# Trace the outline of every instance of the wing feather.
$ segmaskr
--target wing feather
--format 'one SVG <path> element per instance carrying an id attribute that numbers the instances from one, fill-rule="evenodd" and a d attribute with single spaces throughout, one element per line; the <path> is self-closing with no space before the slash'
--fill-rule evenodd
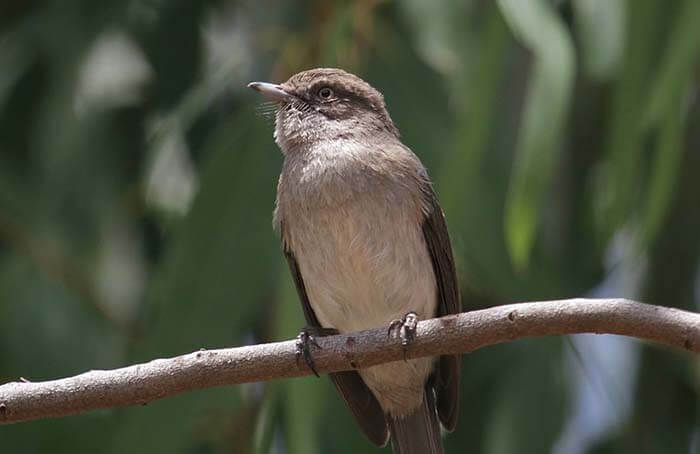
<path id="1" fill-rule="evenodd" d="M 431 259 L 436 279 L 437 287 L 438 306 L 437 315 L 442 316 L 461 312 L 461 306 L 455 265 L 450 241 L 444 216 L 430 183 L 426 182 L 423 189 L 428 206 L 426 217 L 423 223 L 423 233 Z M 438 415 L 446 430 L 451 431 L 455 429 L 459 407 L 459 393 L 460 371 L 459 355 L 444 355 L 440 357 L 433 383 L 436 395 Z"/>

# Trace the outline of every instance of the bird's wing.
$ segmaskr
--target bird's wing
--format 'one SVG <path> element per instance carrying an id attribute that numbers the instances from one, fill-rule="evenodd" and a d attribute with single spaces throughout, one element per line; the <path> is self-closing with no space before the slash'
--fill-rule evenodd
<path id="1" fill-rule="evenodd" d="M 461 309 L 459 291 L 451 245 L 443 213 L 430 183 L 426 181 L 423 187 L 423 191 L 428 207 L 423 224 L 423 233 L 431 259 L 437 283 L 438 316 L 459 313 Z M 433 382 L 436 394 L 438 415 L 446 430 L 451 431 L 455 428 L 459 407 L 459 391 L 460 371 L 459 356 L 453 355 L 442 355 L 440 359 Z"/>
<path id="2" fill-rule="evenodd" d="M 346 371 L 344 372 L 330 373 L 329 375 L 333 383 L 365 434 L 372 442 L 379 446 L 384 446 L 388 441 L 389 433 L 384 414 L 377 400 L 356 371 Z M 311 327 L 322 328 L 310 304 L 300 269 L 292 251 L 287 246 L 283 239 L 284 251 L 300 299 L 307 324 Z M 281 235 L 284 239 L 284 230 Z"/>

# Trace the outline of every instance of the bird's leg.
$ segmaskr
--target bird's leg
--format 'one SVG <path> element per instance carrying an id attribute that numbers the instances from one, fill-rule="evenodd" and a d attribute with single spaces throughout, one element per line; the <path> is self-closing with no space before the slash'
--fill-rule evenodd
<path id="1" fill-rule="evenodd" d="M 321 347 L 316 341 L 315 337 L 334 335 L 339 333 L 336 329 L 319 327 L 304 327 L 300 332 L 296 340 L 296 358 L 297 366 L 299 366 L 300 359 L 303 357 L 307 365 L 316 376 L 320 377 L 316 370 L 311 351 L 310 344 L 320 349 Z"/>
<path id="2" fill-rule="evenodd" d="M 409 345 L 415 338 L 416 329 L 417 327 L 418 317 L 415 312 L 409 312 L 401 319 L 396 319 L 391 321 L 388 328 L 388 337 L 400 337 L 402 341 L 404 360 L 406 360 L 406 352 Z"/>

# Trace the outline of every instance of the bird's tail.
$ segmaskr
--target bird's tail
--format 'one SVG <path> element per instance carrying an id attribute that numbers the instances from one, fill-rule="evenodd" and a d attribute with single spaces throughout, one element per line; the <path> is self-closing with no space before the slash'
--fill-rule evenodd
<path id="1" fill-rule="evenodd" d="M 440 424 L 437 417 L 434 394 L 429 387 L 424 393 L 422 405 L 410 415 L 396 418 L 389 416 L 389 426 L 391 434 L 392 449 L 394 454 L 444 454 L 440 432 Z"/>

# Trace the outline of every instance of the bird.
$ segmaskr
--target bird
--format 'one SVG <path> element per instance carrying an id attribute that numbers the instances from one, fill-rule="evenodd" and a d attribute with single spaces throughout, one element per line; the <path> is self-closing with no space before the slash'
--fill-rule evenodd
<path id="1" fill-rule="evenodd" d="M 274 139 L 285 157 L 278 183 L 273 219 L 302 307 L 309 331 L 304 330 L 304 355 L 314 332 L 345 333 L 387 326 L 389 333 L 399 333 L 408 349 L 417 320 L 461 312 L 461 305 L 455 264 L 446 222 L 428 174 L 418 157 L 401 141 L 400 134 L 388 112 L 383 95 L 360 77 L 338 68 L 316 68 L 297 73 L 283 83 L 251 82 L 248 86 L 276 105 Z M 459 356 L 445 355 L 438 357 L 410 359 L 349 371 L 328 374 L 368 440 L 381 447 L 390 442 L 395 454 L 443 453 L 440 425 L 449 433 L 455 429 L 459 408 Z M 313 357 L 305 356 L 311 367 Z"/>

